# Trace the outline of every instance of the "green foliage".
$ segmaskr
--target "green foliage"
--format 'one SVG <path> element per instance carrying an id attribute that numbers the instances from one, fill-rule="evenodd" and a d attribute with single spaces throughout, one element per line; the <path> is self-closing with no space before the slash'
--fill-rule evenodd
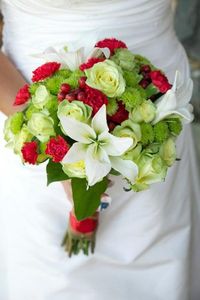
<path id="1" fill-rule="evenodd" d="M 117 100 L 114 98 L 108 98 L 108 105 L 106 106 L 106 110 L 108 115 L 111 116 L 115 114 L 117 112 L 118 108 Z"/>
<path id="2" fill-rule="evenodd" d="M 123 76 L 126 82 L 126 86 L 133 87 L 134 87 L 139 83 L 142 78 L 142 75 L 141 75 L 134 71 L 130 71 L 126 70 L 123 72 Z"/>
<path id="3" fill-rule="evenodd" d="M 143 145 L 147 145 L 153 142 L 154 140 L 154 131 L 152 125 L 148 123 L 141 123 L 140 125 L 142 137 L 141 138 L 141 142 Z"/>
<path id="4" fill-rule="evenodd" d="M 154 125 L 154 129 L 152 130 L 154 130 L 155 142 L 161 143 L 165 141 L 169 136 L 169 131 L 168 126 L 166 121 L 161 121 L 159 122 Z"/>
<path id="5" fill-rule="evenodd" d="M 55 163 L 51 161 L 53 160 L 49 160 L 49 161 L 46 168 L 47 178 L 47 185 L 48 185 L 53 182 L 62 181 L 70 179 L 64 172 L 60 163 Z"/>
<path id="6" fill-rule="evenodd" d="M 178 118 L 173 118 L 171 119 L 170 119 L 167 121 L 169 130 L 170 130 L 171 134 L 175 135 L 173 136 L 178 136 L 182 130 L 182 123 L 180 119 Z"/>
<path id="7" fill-rule="evenodd" d="M 24 119 L 23 113 L 22 112 L 18 112 L 14 114 L 13 114 L 10 121 L 10 130 L 11 130 L 13 134 L 17 134 L 20 130 L 22 127 Z"/>
<path id="8" fill-rule="evenodd" d="M 76 178 L 72 178 L 72 188 L 74 207 L 76 217 L 78 220 L 82 220 L 88 217 L 93 215 L 99 206 L 100 204 L 101 195 L 104 193 L 108 185 L 108 179 L 105 177 L 102 181 L 97 183 L 93 186 L 89 187 L 87 185 L 87 180 L 85 179 Z"/>
<path id="9" fill-rule="evenodd" d="M 152 84 L 149 84 L 145 90 L 146 94 L 146 97 L 149 98 L 154 95 L 158 93 L 159 92 L 157 88 Z"/>
<path id="10" fill-rule="evenodd" d="M 125 105 L 126 109 L 129 111 L 130 111 L 135 108 L 143 102 L 144 96 L 143 91 L 140 89 L 136 88 L 128 87 L 123 94 L 122 94 L 120 98 Z"/>
<path id="11" fill-rule="evenodd" d="M 32 83 L 29 87 L 29 91 L 32 96 L 34 95 L 37 89 L 40 85 L 42 83 L 36 82 L 34 83 Z"/>

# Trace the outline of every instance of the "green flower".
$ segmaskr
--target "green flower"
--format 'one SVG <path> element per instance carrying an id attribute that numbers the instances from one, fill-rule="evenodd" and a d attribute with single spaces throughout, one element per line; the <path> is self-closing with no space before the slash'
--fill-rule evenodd
<path id="1" fill-rule="evenodd" d="M 144 151 L 138 160 L 137 163 L 139 170 L 138 177 L 137 175 L 135 183 L 132 187 L 133 190 L 137 192 L 143 190 L 148 189 L 150 184 L 163 181 L 165 179 L 167 171 L 167 166 L 159 155 L 154 155 L 146 154 L 145 151 Z"/>
<path id="2" fill-rule="evenodd" d="M 182 130 L 182 123 L 180 119 L 178 118 L 172 118 L 168 120 L 167 121 L 168 127 L 170 131 L 170 133 L 174 135 L 174 136 L 178 136 Z"/>
<path id="3" fill-rule="evenodd" d="M 169 138 L 161 145 L 160 150 L 160 155 L 165 162 L 169 167 L 173 165 L 173 164 L 176 159 L 176 148 L 175 143 L 173 139 L 174 138 Z"/>
<path id="4" fill-rule="evenodd" d="M 72 89 L 74 89 L 78 87 L 79 86 L 78 82 L 80 78 L 80 77 L 84 76 L 84 73 L 83 72 L 79 70 L 74 70 L 76 71 L 73 71 L 69 77 L 62 82 L 65 83 L 69 84 Z"/>
<path id="5" fill-rule="evenodd" d="M 10 118 L 10 130 L 11 130 L 13 134 L 17 134 L 20 130 L 22 126 L 24 121 L 24 117 L 22 112 L 17 112 L 13 114 Z"/>
<path id="6" fill-rule="evenodd" d="M 20 131 L 15 137 L 13 144 L 13 149 L 15 153 L 21 155 L 21 150 L 25 142 L 30 142 L 33 136 L 28 129 L 27 125 L 24 124 L 21 130 Z"/>
<path id="7" fill-rule="evenodd" d="M 32 104 L 30 104 L 26 110 L 25 113 L 25 118 L 26 116 L 27 120 L 30 120 L 33 113 L 36 113 L 40 111 L 38 108 L 37 108 Z"/>
<path id="8" fill-rule="evenodd" d="M 143 145 L 147 145 L 153 142 L 154 140 L 154 131 L 152 125 L 148 123 L 141 123 L 141 130 L 142 136 L 141 141 Z"/>
<path id="9" fill-rule="evenodd" d="M 29 120 L 27 125 L 30 132 L 35 136 L 42 142 L 44 142 L 48 141 L 49 137 L 55 135 L 54 127 L 54 123 L 53 119 L 44 113 L 42 112 L 38 112 L 40 113 L 36 113 L 32 114 L 31 119 Z"/>
<path id="10" fill-rule="evenodd" d="M 82 160 L 79 161 L 74 163 L 64 163 L 62 168 L 65 173 L 70 177 L 86 178 L 84 177 L 86 177 L 85 166 L 85 162 Z"/>
<path id="11" fill-rule="evenodd" d="M 125 91 L 121 96 L 120 98 L 125 105 L 127 111 L 128 109 L 129 113 L 133 109 L 139 106 L 143 101 L 145 99 L 145 95 L 141 89 L 136 88 L 128 87 Z"/>
<path id="12" fill-rule="evenodd" d="M 114 98 L 109 98 L 108 101 L 108 105 L 106 107 L 107 114 L 110 116 L 114 115 L 117 111 L 118 109 L 118 104 L 116 99 Z"/>
<path id="13" fill-rule="evenodd" d="M 134 55 L 132 52 L 127 49 L 118 49 L 114 51 L 116 52 L 115 53 L 111 58 L 112 62 L 113 61 L 123 69 L 131 71 L 135 68 Z"/>
<path id="14" fill-rule="evenodd" d="M 139 142 L 135 148 L 128 151 L 121 157 L 126 160 L 130 160 L 136 162 L 138 160 L 138 156 L 139 157 L 142 150 L 142 144 L 140 143 Z"/>
<path id="15" fill-rule="evenodd" d="M 130 118 L 137 123 L 145 122 L 146 123 L 150 123 L 154 118 L 156 113 L 156 109 L 154 104 L 153 104 L 151 100 L 146 100 L 142 102 L 142 104 L 137 107 L 130 112 Z"/>
<path id="16" fill-rule="evenodd" d="M 92 112 L 92 111 L 91 107 L 87 105 L 80 101 L 76 101 L 70 102 L 66 100 L 65 100 L 61 102 L 58 107 L 58 112 L 57 114 L 59 118 L 62 116 L 71 117 L 81 122 L 88 123 L 90 119 Z"/>
<path id="17" fill-rule="evenodd" d="M 154 129 L 152 130 L 154 130 L 155 142 L 161 143 L 165 141 L 169 136 L 169 131 L 168 127 L 167 122 L 163 121 L 161 121 L 159 122 L 154 125 Z"/>
<path id="18" fill-rule="evenodd" d="M 105 61 L 97 63 L 91 68 L 86 70 L 85 71 L 87 78 L 87 79 L 86 83 L 91 87 L 99 90 L 109 97 L 118 97 L 122 95 L 125 89 L 125 81 L 123 77 L 121 68 L 112 61 L 110 60 L 105 60 Z"/>
<path id="19" fill-rule="evenodd" d="M 137 124 L 130 120 L 127 120 L 123 122 L 122 121 L 121 125 L 116 126 L 113 132 L 113 136 L 114 135 L 118 137 L 129 137 L 133 139 L 133 143 L 131 147 L 131 149 L 135 147 L 140 140 L 141 138 L 141 134 L 140 125 Z"/>
<path id="20" fill-rule="evenodd" d="M 36 89 L 35 94 L 32 98 L 32 102 L 35 107 L 39 109 L 43 109 L 43 108 L 45 105 L 50 99 L 50 95 L 47 89 L 44 85 L 41 85 Z"/>
<path id="21" fill-rule="evenodd" d="M 61 84 L 63 83 L 65 79 L 61 76 L 57 75 L 53 75 L 55 76 L 50 77 L 45 81 L 45 85 L 50 93 L 54 95 L 57 95 L 60 89 Z"/>
<path id="22" fill-rule="evenodd" d="M 138 74 L 137 72 L 133 71 L 124 70 L 123 72 L 123 76 L 126 82 L 126 86 L 133 87 L 137 86 L 141 79 L 142 79 L 142 75 Z"/>

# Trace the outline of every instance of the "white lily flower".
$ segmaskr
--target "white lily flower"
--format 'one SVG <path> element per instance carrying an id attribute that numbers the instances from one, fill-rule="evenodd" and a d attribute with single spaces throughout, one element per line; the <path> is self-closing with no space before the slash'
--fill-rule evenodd
<path id="1" fill-rule="evenodd" d="M 104 54 L 106 58 L 110 58 L 110 50 L 107 48 L 102 48 L 94 47 L 95 43 L 96 43 L 96 39 L 93 35 L 89 35 L 87 39 L 80 39 L 75 42 L 69 42 L 66 47 L 61 48 L 57 50 L 56 48 L 50 47 L 48 48 L 42 53 L 37 54 L 33 55 L 34 57 L 41 58 L 48 62 L 53 61 L 55 61 L 61 64 L 61 68 L 67 68 L 73 71 L 79 68 L 80 65 L 85 62 L 90 58 L 94 57 L 97 58 Z M 84 44 L 85 45 L 84 47 L 80 46 Z"/>
<path id="2" fill-rule="evenodd" d="M 132 146 L 133 142 L 132 138 L 121 137 L 117 137 L 109 133 L 109 129 L 107 125 L 106 114 L 106 107 L 104 104 L 95 115 L 91 122 L 91 126 L 78 121 L 71 117 L 61 116 L 60 119 L 62 127 L 66 135 L 67 135 L 77 142 L 73 144 L 69 151 L 67 153 L 62 162 L 63 163 L 73 163 L 81 160 L 85 161 L 86 174 L 89 186 L 91 186 L 100 181 L 109 173 L 112 168 L 119 172 L 133 184 L 138 173 L 138 167 L 134 162 L 127 160 L 123 160 L 120 156 L 122 155 Z"/>
<path id="3" fill-rule="evenodd" d="M 188 123 L 192 121 L 194 117 L 193 113 L 193 108 L 191 104 L 189 104 L 190 99 L 191 99 L 193 88 L 193 81 L 190 79 L 185 83 L 182 82 L 180 77 L 180 72 L 176 71 L 174 83 L 172 88 L 166 92 L 166 94 L 159 98 L 155 103 L 156 107 L 157 107 L 155 119 L 153 120 L 153 124 L 155 124 L 161 120 L 171 115 L 177 115 L 181 117 L 185 123 Z"/>

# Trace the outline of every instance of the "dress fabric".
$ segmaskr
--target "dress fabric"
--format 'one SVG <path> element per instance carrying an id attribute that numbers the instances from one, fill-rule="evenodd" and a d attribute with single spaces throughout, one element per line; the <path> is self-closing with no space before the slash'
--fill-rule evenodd
<path id="1" fill-rule="evenodd" d="M 198 218 L 199 206 L 199 180 L 190 125 L 182 133 L 178 140 L 177 152 L 181 160 L 170 169 L 165 182 L 153 185 L 148 191 L 137 193 L 123 191 L 123 180 L 119 177 L 113 177 L 114 184 L 108 191 L 113 200 L 111 207 L 101 214 L 95 254 L 87 257 L 81 254 L 76 257 L 69 258 L 60 246 L 61 241 L 67 227 L 68 212 L 71 208 L 61 185 L 57 182 L 46 187 L 45 164 L 38 166 L 22 165 L 19 158 L 4 146 L 3 135 L 0 141 L 0 165 L 2 170 L 0 179 L 1 245 L 0 264 L 3 276 L 0 285 L 0 300 L 65 300 L 69 299 L 82 300 L 147 300 L 198 300 L 200 296 L 198 278 L 200 274 L 197 254 L 200 248 L 197 231 L 200 226 Z M 96 33 L 96 40 L 108 37 L 115 37 L 124 41 L 132 51 L 148 57 L 157 66 L 163 69 L 172 82 L 176 69 L 180 70 L 185 80 L 189 75 L 188 62 L 185 53 L 174 32 L 172 14 L 169 0 L 88 0 L 84 1 L 24 0 L 7 0 L 2 2 L 2 12 L 4 17 L 3 50 L 29 82 L 31 75 L 31 71 L 43 62 L 39 59 L 32 56 L 50 46 L 64 46 L 70 41 L 87 40 L 87 36 Z M 2 129 L 5 117 L 2 113 L 0 123 Z"/>

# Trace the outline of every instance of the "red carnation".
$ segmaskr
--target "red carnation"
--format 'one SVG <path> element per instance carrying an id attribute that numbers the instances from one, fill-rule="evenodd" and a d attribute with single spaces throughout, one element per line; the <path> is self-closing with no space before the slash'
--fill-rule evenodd
<path id="1" fill-rule="evenodd" d="M 29 163 L 30 164 L 35 164 L 37 160 L 38 155 L 37 150 L 38 145 L 37 144 L 34 140 L 33 142 L 28 142 L 24 143 L 24 144 L 21 150 L 23 157 L 24 161 Z"/>
<path id="2" fill-rule="evenodd" d="M 100 91 L 96 89 L 94 89 L 86 85 L 85 88 L 86 98 L 82 101 L 86 104 L 92 107 L 93 109 L 93 115 L 97 113 L 97 112 L 101 107 L 104 103 L 106 105 L 108 104 L 108 100 L 106 96 Z"/>
<path id="3" fill-rule="evenodd" d="M 122 48 L 127 48 L 127 45 L 123 42 L 114 38 L 107 38 L 105 39 L 100 41 L 96 43 L 95 47 L 103 48 L 108 47 L 111 53 L 111 55 L 113 55 L 115 51 L 115 49 Z"/>
<path id="4" fill-rule="evenodd" d="M 105 58 L 89 58 L 87 62 L 80 65 L 79 69 L 82 71 L 83 71 L 92 67 L 93 67 L 93 65 L 99 62 L 101 62 L 105 60 Z"/>
<path id="5" fill-rule="evenodd" d="M 68 144 L 67 143 L 61 136 L 57 136 L 56 138 L 51 138 L 47 144 L 46 150 L 45 153 L 51 156 L 54 163 L 55 162 L 60 162 L 64 157 L 67 152 L 68 152 L 69 148 Z"/>
<path id="6" fill-rule="evenodd" d="M 35 82 L 42 80 L 54 74 L 60 67 L 60 63 L 54 62 L 48 62 L 39 67 L 35 70 L 34 69 L 33 74 L 32 81 Z"/>
<path id="7" fill-rule="evenodd" d="M 31 96 L 29 92 L 29 85 L 27 84 L 25 84 L 18 92 L 17 94 L 13 105 L 20 105 L 26 103 L 30 97 Z"/>
<path id="8" fill-rule="evenodd" d="M 128 119 L 128 113 L 129 115 L 128 110 L 127 112 L 124 105 L 121 101 L 119 102 L 118 103 L 118 109 L 116 113 L 112 116 L 109 116 L 109 121 L 111 121 L 115 123 L 120 124 L 124 121 Z"/>
<path id="9" fill-rule="evenodd" d="M 158 71 L 151 71 L 150 73 L 150 77 L 152 81 L 153 84 L 158 88 L 161 93 L 166 93 L 172 86 L 168 81 L 167 77 L 163 74 L 162 75 L 161 71 L 157 70 Z"/>

